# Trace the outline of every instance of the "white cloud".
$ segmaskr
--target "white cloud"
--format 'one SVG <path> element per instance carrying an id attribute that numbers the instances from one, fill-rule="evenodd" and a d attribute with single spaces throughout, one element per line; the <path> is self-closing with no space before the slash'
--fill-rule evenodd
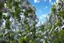
<path id="1" fill-rule="evenodd" d="M 43 19 L 42 15 L 40 18 L 41 19 Z"/>
<path id="2" fill-rule="evenodd" d="M 56 2 L 59 2 L 59 0 L 56 0 Z"/>
<path id="3" fill-rule="evenodd" d="M 34 0 L 34 3 L 39 3 L 41 1 L 39 0 Z"/>
<path id="4" fill-rule="evenodd" d="M 47 9 L 48 7 L 47 6 L 43 9 Z"/>
<path id="5" fill-rule="evenodd" d="M 46 20 L 44 19 L 49 18 L 48 14 L 44 14 L 40 16 L 40 20 Z"/>
<path id="6" fill-rule="evenodd" d="M 55 2 L 51 2 L 52 6 L 54 3 Z"/>
<path id="7" fill-rule="evenodd" d="M 48 18 L 49 17 L 48 14 L 44 14 L 39 17 L 39 21 L 36 26 L 36 27 L 40 26 L 45 23 L 47 17 Z"/>
<path id="8" fill-rule="evenodd" d="M 41 16 L 43 17 L 47 17 L 49 15 L 45 14 L 43 15 Z"/>
<path id="9" fill-rule="evenodd" d="M 50 2 L 52 6 L 53 4 L 55 3 L 51 1 L 53 0 L 49 0 L 49 4 Z"/>
<path id="10" fill-rule="evenodd" d="M 53 0 L 49 0 L 50 4 L 52 1 Z"/>
<path id="11" fill-rule="evenodd" d="M 39 21 L 36 25 L 36 27 L 41 26 L 44 22 L 43 21 Z"/>

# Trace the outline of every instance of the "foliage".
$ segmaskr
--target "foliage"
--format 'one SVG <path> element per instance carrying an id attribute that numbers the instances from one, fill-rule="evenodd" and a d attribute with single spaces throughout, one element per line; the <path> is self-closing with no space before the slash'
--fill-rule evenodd
<path id="1" fill-rule="evenodd" d="M 62 17 L 64 20 L 64 10 L 63 10 L 59 12 L 58 11 L 58 15 Z"/>
<path id="2" fill-rule="evenodd" d="M 56 27 L 61 25 L 61 19 L 58 19 L 54 26 L 56 29 Z"/>
<path id="3" fill-rule="evenodd" d="M 51 11 L 54 15 L 56 11 L 56 6 L 54 4 L 51 9 Z"/>
<path id="4" fill-rule="evenodd" d="M 64 18 L 64 12 L 63 8 L 62 10 L 57 12 L 56 4 L 55 6 L 54 4 L 51 8 L 51 13 L 49 15 L 49 20 L 45 20 L 47 21 L 42 25 L 38 27 L 36 27 L 36 25 L 38 21 L 36 21 L 37 19 L 37 17 L 35 13 L 35 9 L 34 6 L 31 5 L 28 0 L 0 0 L 0 42 L 3 43 L 3 42 L 10 43 L 63 43 L 64 41 L 64 30 L 61 29 L 61 26 L 62 24 L 63 26 L 62 22 Z M 54 19 L 52 17 L 55 15 L 57 15 L 57 18 L 55 18 L 56 20 L 54 24 L 55 25 L 52 25 L 53 21 L 50 21 Z M 59 16 L 60 18 L 61 19 L 58 18 Z M 60 28 L 56 28 L 59 27 L 60 27 Z"/>
<path id="5" fill-rule="evenodd" d="M 6 1 L 5 0 L 2 0 L 2 2 L 0 3 L 0 22 L 2 19 L 4 22 L 2 24 L 1 28 L 0 28 L 1 31 L 0 31 L 1 34 L 0 34 L 0 39 L 2 39 L 5 40 L 6 43 L 28 43 L 29 42 L 29 43 L 32 43 L 34 38 L 35 38 L 35 31 L 36 31 L 36 29 L 35 26 L 37 22 L 35 21 L 38 18 L 36 17 L 35 13 L 34 13 L 35 11 L 34 10 L 35 8 L 33 6 L 30 6 L 31 4 L 29 3 L 28 0 L 26 1 L 26 0 L 22 1 L 22 0 L 6 0 Z M 34 34 L 30 34 L 31 32 L 34 33 Z M 30 35 L 32 35 L 33 37 L 30 37 Z M 20 16 L 24 15 L 23 17 Z M 28 38 L 25 37 L 29 36 Z M 23 2 L 26 2 L 26 3 L 23 3 Z M 30 39 L 30 38 L 33 38 L 33 39 Z M 23 7 L 25 7 L 24 9 Z M 4 26 L 2 27 L 2 26 Z M 5 2 L 4 1 L 5 1 Z M 29 8 L 29 9 L 28 9 Z M 4 23 L 4 24 L 3 24 Z M 29 40 L 28 40 L 29 39 Z"/>

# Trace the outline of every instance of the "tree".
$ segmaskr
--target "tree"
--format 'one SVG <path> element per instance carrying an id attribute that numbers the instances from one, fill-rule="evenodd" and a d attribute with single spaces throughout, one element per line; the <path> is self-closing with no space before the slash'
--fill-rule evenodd
<path id="1" fill-rule="evenodd" d="M 35 14 L 35 8 L 27 1 L 29 0 L 0 0 L 0 28 L 1 26 L 0 31 L 0 38 L 2 41 L 2 43 L 5 41 L 7 43 L 28 43 L 32 42 L 30 43 L 34 42 L 34 38 L 37 36 L 35 36 L 36 30 L 35 26 L 37 22 L 37 20 L 36 22 L 37 18 Z M 31 38 L 30 35 L 32 35 L 32 36 Z M 3 22 L 2 23 L 2 21 L 3 21 Z M 32 34 L 31 33 L 32 31 Z M 3 42 L 3 40 L 4 40 L 4 41 Z M 29 41 L 28 42 L 28 40 L 29 40 Z"/>
<path id="2" fill-rule="evenodd" d="M 62 0 L 56 4 L 52 6 L 50 16 L 49 17 L 49 21 L 46 22 L 48 23 L 44 26 L 48 28 L 46 28 L 48 31 L 49 28 L 47 27 L 50 27 L 50 31 L 49 29 L 47 37 L 45 40 L 46 43 L 63 43 L 64 42 L 64 38 L 63 34 L 64 36 L 63 32 L 64 30 L 62 28 L 63 24 L 64 26 L 63 22 L 64 18 L 63 13 L 64 13 L 63 2 L 64 4 L 63 0 Z M 57 8 L 60 7 L 62 8 Z M 55 17 L 55 21 L 54 19 Z M 59 1 L 60 0 L 58 0 L 58 1 Z M 59 9 L 59 10 L 58 11 L 58 9 Z M 54 22 L 53 23 L 53 21 L 54 21 Z M 52 24 L 54 25 L 51 25 Z M 46 30 L 45 29 L 45 31 L 46 31 Z"/>
<path id="3" fill-rule="evenodd" d="M 60 5 L 58 1 L 58 3 L 53 5 L 51 8 L 51 13 L 49 15 L 49 19 L 47 19 L 47 20 L 44 24 L 39 26 L 40 27 L 36 27 L 36 25 L 38 22 L 37 17 L 35 13 L 36 9 L 35 10 L 34 6 L 31 5 L 28 0 L 0 0 L 0 43 L 63 43 L 64 41 L 64 30 L 62 30 L 64 24 L 63 23 L 64 18 L 63 14 L 64 12 L 63 5 L 63 1 L 61 0 L 60 3 L 61 1 Z M 62 8 L 58 8 L 61 10 L 58 11 L 57 7 L 59 6 Z"/>

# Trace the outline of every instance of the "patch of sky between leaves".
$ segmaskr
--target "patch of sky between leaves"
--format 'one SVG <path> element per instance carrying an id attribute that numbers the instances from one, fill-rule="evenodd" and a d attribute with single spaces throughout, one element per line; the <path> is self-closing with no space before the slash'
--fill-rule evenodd
<path id="1" fill-rule="evenodd" d="M 45 22 L 47 17 L 49 17 L 48 14 L 49 13 L 51 12 L 49 11 L 50 9 L 48 5 L 52 6 L 55 2 L 55 1 L 59 1 L 57 0 L 31 0 L 29 1 L 36 9 L 36 14 L 39 20 L 38 24 L 35 26 L 39 26 Z M 41 10 L 43 9 L 41 8 L 36 8 L 41 6 L 39 4 L 42 3 L 44 2 L 45 4 L 48 3 L 50 4 L 45 5 L 41 5 L 46 7 L 43 8 L 45 10 Z M 48 12 L 45 11 L 48 10 Z M 38 4 L 38 7 L 37 5 Z M 39 10 L 38 11 L 38 9 L 39 9 Z M 44 12 L 44 13 L 43 14 L 43 12 Z"/>

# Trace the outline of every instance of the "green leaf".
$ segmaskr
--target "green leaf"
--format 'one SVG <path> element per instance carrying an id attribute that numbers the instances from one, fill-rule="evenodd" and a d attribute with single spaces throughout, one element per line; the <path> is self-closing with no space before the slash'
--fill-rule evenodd
<path id="1" fill-rule="evenodd" d="M 6 26 L 5 24 L 6 28 L 6 29 L 10 29 L 10 22 L 7 18 L 6 20 Z"/>
<path id="2" fill-rule="evenodd" d="M 4 3 L 2 3 L 4 2 L 0 3 L 0 10 L 4 7 Z"/>
<path id="3" fill-rule="evenodd" d="M 17 43 L 14 39 L 12 42 L 13 43 Z"/>
<path id="4" fill-rule="evenodd" d="M 54 27 L 55 29 L 56 27 L 61 25 L 61 21 L 63 20 L 59 19 L 58 19 L 55 24 Z"/>
<path id="5" fill-rule="evenodd" d="M 0 19 L 2 19 L 2 12 L 0 12 Z"/>
<path id="6" fill-rule="evenodd" d="M 54 4 L 51 9 L 51 11 L 54 15 L 56 11 L 56 6 Z"/>
<path id="7" fill-rule="evenodd" d="M 19 38 L 19 43 L 27 43 L 27 41 L 23 38 Z"/>
<path id="8" fill-rule="evenodd" d="M 64 20 L 64 8 L 62 11 L 58 12 L 58 15 L 62 17 Z"/>

